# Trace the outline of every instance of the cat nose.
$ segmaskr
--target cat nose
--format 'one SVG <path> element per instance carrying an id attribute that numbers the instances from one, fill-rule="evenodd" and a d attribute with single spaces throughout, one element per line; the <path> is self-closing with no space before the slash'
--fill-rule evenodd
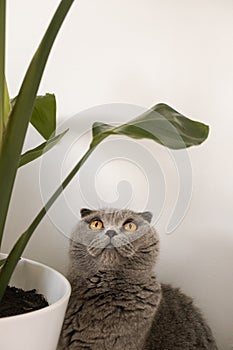
<path id="1" fill-rule="evenodd" d="M 114 230 L 108 230 L 108 232 L 107 230 L 105 234 L 111 238 L 115 236 L 116 234 L 117 236 L 117 232 Z"/>

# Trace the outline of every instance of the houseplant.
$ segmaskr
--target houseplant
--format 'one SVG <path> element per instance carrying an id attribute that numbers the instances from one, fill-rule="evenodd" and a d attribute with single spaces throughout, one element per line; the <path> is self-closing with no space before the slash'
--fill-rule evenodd
<path id="1" fill-rule="evenodd" d="M 6 0 L 0 0 L 0 189 L 1 193 L 0 212 L 0 252 L 2 239 L 13 187 L 18 168 L 40 156 L 58 142 L 64 135 L 66 131 L 59 135 L 55 135 L 56 124 L 55 119 L 55 97 L 49 93 L 43 97 L 36 96 L 41 78 L 47 61 L 48 56 L 61 25 L 74 0 L 62 0 L 30 64 L 17 97 L 10 101 L 7 90 L 7 85 L 5 79 L 5 14 Z M 178 149 L 200 144 L 208 137 L 208 126 L 191 120 L 185 117 L 166 104 L 158 104 L 135 119 L 119 126 L 113 126 L 98 122 L 94 123 L 92 130 L 92 140 L 87 151 L 35 218 L 26 230 L 21 234 L 7 257 L 2 258 L 0 262 L 0 301 L 4 294 L 7 286 L 28 242 L 39 224 L 51 206 L 95 149 L 104 139 L 111 135 L 122 135 L 138 139 L 147 138 L 173 149 Z M 43 144 L 21 155 L 27 129 L 30 122 L 46 140 Z M 35 311 L 41 314 L 43 311 Z M 10 320 L 0 320 L 6 322 Z M 27 313 L 25 317 L 29 317 Z"/>
<path id="2" fill-rule="evenodd" d="M 36 97 L 39 84 L 49 52 L 55 39 L 57 33 L 73 1 L 62 1 L 59 6 L 38 49 L 33 58 L 17 97 L 10 101 L 8 94 L 5 78 L 5 25 L 6 1 L 0 0 L 0 7 L 0 190 L 1 194 L 0 209 L 0 247 L 2 241 L 5 222 L 17 169 L 39 156 L 46 145 L 47 150 L 58 142 L 62 135 L 55 135 L 56 123 L 56 103 L 55 98 L 51 93 L 41 97 Z M 10 282 L 17 287 L 22 287 L 26 290 L 35 288 L 46 297 L 49 302 L 49 307 L 22 315 L 0 318 L 0 348 L 5 350 L 18 349 L 51 350 L 56 348 L 64 316 L 70 293 L 70 286 L 67 280 L 59 273 L 41 264 L 21 259 Z M 27 129 L 29 120 L 45 139 L 43 144 L 21 156 L 21 152 Z M 13 249 L 12 260 L 10 254 L 6 257 L 0 254 L 0 269 L 1 277 L 0 281 L 1 299 L 4 293 L 7 282 L 16 265 Z M 18 246 L 20 250 L 26 237 L 24 236 Z M 16 246 L 16 255 L 18 254 Z"/>

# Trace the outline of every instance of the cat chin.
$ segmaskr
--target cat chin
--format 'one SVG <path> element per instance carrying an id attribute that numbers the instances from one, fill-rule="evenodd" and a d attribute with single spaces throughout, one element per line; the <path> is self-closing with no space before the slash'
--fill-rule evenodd
<path id="1" fill-rule="evenodd" d="M 116 249 L 117 248 L 104 248 L 102 251 L 100 258 L 100 264 L 104 266 L 105 267 L 110 267 L 108 268 L 115 266 L 119 264 L 120 260 L 119 254 L 118 253 Z"/>
<path id="2" fill-rule="evenodd" d="M 92 257 L 96 259 L 96 262 L 99 267 L 99 268 L 103 268 L 108 270 L 110 270 L 117 268 L 115 267 L 120 265 L 128 259 L 132 258 L 132 257 L 135 253 L 135 249 L 133 245 L 130 243 L 119 246 L 116 246 L 113 241 L 113 243 L 105 242 L 105 246 L 103 248 L 103 242 L 98 242 L 100 247 L 96 246 L 97 242 L 95 241 L 87 247 L 87 251 Z"/>
<path id="3" fill-rule="evenodd" d="M 117 266 L 118 266 L 125 262 L 125 259 L 130 258 L 134 255 L 135 251 L 131 248 L 129 246 L 113 247 L 115 246 L 108 247 L 110 246 L 103 248 L 98 250 L 98 253 L 96 250 L 95 253 L 96 261 L 100 268 L 108 269 L 112 270 L 113 269 L 115 270 Z M 92 257 L 93 255 L 93 250 L 92 252 Z"/>

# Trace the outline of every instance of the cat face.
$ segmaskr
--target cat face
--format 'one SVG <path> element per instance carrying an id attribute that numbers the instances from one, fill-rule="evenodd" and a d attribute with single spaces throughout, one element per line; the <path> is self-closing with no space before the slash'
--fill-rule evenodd
<path id="1" fill-rule="evenodd" d="M 137 267 L 143 269 L 149 266 L 152 266 L 158 251 L 158 238 L 156 232 L 150 225 L 152 214 L 149 212 L 137 213 L 130 210 L 119 210 L 113 209 L 109 210 L 97 210 L 81 209 L 81 220 L 78 225 L 77 229 L 73 236 L 73 241 L 71 247 L 71 252 L 74 259 L 79 260 L 80 266 L 85 266 L 85 268 L 93 266 L 100 269 L 119 269 L 119 266 L 127 268 Z"/>

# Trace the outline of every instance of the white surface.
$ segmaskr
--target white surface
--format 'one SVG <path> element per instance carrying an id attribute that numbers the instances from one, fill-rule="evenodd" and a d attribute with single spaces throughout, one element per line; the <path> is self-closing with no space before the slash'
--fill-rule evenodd
<path id="1" fill-rule="evenodd" d="M 216 336 L 220 350 L 230 350 L 233 346 L 233 281 L 232 276 L 233 254 L 233 226 L 232 222 L 233 190 L 232 131 L 233 127 L 232 108 L 233 80 L 233 2 L 229 0 L 184 1 L 128 0 L 88 1 L 80 0 L 75 3 L 56 42 L 39 92 L 54 92 L 58 100 L 58 113 L 61 121 L 82 110 L 96 105 L 115 102 L 134 104 L 149 107 L 158 102 L 165 102 L 194 119 L 200 120 L 210 125 L 211 129 L 208 141 L 200 147 L 189 150 L 193 172 L 193 191 L 189 210 L 182 223 L 173 235 L 165 235 L 165 229 L 170 213 L 170 206 L 174 204 L 177 182 L 169 162 L 164 161 L 163 168 L 166 177 L 167 195 L 164 210 L 157 225 L 162 239 L 159 275 L 163 281 L 172 282 L 194 297 L 197 303 L 203 310 Z M 58 2 L 54 0 L 47 1 L 11 0 L 8 7 L 8 28 L 7 75 L 11 96 L 16 94 L 27 64 Z M 20 170 L 6 230 L 11 234 L 5 242 L 6 251 L 18 233 L 23 231 L 41 205 L 38 175 L 38 161 L 30 166 Z M 67 241 L 46 218 L 38 229 L 25 254 L 65 271 Z M 31 131 L 27 146 L 35 144 L 41 139 Z M 150 150 L 160 153 L 157 146 L 149 144 Z M 108 175 L 101 180 L 107 186 Z M 98 179 L 99 192 L 103 186 Z"/>
<path id="2" fill-rule="evenodd" d="M 19 263 L 11 281 L 11 285 L 28 290 L 35 288 L 38 292 L 43 294 L 49 302 L 49 306 L 45 308 L 26 314 L 2 318 L 0 320 L 0 346 L 2 350 L 11 350 L 15 349 L 22 350 L 56 350 L 57 345 L 65 313 L 71 290 L 69 282 L 58 272 L 41 264 L 29 260 L 23 259 Z"/>

